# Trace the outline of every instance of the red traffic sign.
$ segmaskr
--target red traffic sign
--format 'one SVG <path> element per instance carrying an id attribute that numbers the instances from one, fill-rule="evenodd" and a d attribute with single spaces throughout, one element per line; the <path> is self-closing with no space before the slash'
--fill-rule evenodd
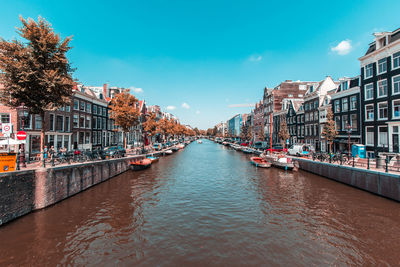
<path id="1" fill-rule="evenodd" d="M 26 132 L 24 131 L 18 131 L 16 136 L 18 140 L 25 140 L 27 136 Z"/>

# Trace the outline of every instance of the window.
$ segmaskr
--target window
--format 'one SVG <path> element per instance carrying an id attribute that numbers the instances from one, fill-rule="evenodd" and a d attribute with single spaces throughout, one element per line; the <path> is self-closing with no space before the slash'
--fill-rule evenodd
<path id="1" fill-rule="evenodd" d="M 388 147 L 388 127 L 386 126 L 382 126 L 378 127 L 378 146 Z"/>
<path id="2" fill-rule="evenodd" d="M 79 144 L 83 144 L 84 142 L 84 134 L 86 133 L 82 132 L 79 132 Z"/>
<path id="3" fill-rule="evenodd" d="M 90 142 L 90 133 L 88 132 L 86 132 L 85 137 L 85 144 L 89 144 Z"/>
<path id="4" fill-rule="evenodd" d="M 1 123 L 10 123 L 10 114 L 8 113 L 2 113 L 4 114 L 0 114 L 0 117 Z"/>
<path id="5" fill-rule="evenodd" d="M 396 52 L 398 53 L 393 54 L 393 68 L 391 69 L 395 69 L 400 67 L 400 52 Z"/>
<path id="6" fill-rule="evenodd" d="M 82 117 L 79 118 L 79 128 L 84 128 L 85 126 L 85 117 L 80 116 Z"/>
<path id="7" fill-rule="evenodd" d="M 347 98 L 343 98 L 342 101 L 342 111 L 344 112 L 348 110 L 348 99 Z"/>
<path id="8" fill-rule="evenodd" d="M 367 104 L 365 108 L 366 112 L 366 116 L 365 120 L 368 121 L 373 121 L 374 119 L 374 105 L 372 104 L 368 105 Z"/>
<path id="9" fill-rule="evenodd" d="M 350 96 L 350 109 L 352 110 L 356 110 L 357 108 L 357 98 L 356 96 L 352 96 L 351 98 Z"/>
<path id="10" fill-rule="evenodd" d="M 357 131 L 358 127 L 358 125 L 357 114 L 351 114 L 350 117 L 350 123 L 352 131 Z"/>
<path id="11" fill-rule="evenodd" d="M 378 74 L 385 73 L 387 70 L 387 63 L 386 58 L 382 58 L 384 59 L 380 59 L 378 62 Z"/>
<path id="12" fill-rule="evenodd" d="M 42 119 L 40 115 L 35 115 L 35 129 L 42 129 Z"/>
<path id="13" fill-rule="evenodd" d="M 314 86 L 310 86 L 309 91 L 310 89 L 310 93 L 312 93 L 314 88 L 312 87 Z"/>
<path id="14" fill-rule="evenodd" d="M 95 105 L 93 105 L 93 114 L 97 114 L 97 106 Z"/>
<path id="15" fill-rule="evenodd" d="M 371 63 L 365 66 L 365 75 L 364 79 L 365 79 L 369 78 L 373 76 L 373 63 Z"/>
<path id="16" fill-rule="evenodd" d="M 386 80 L 382 80 L 378 81 L 378 97 L 382 97 L 387 96 L 387 80 L 385 79 Z"/>
<path id="17" fill-rule="evenodd" d="M 54 114 L 50 114 L 49 125 L 49 127 L 50 131 L 54 131 Z"/>
<path id="18" fill-rule="evenodd" d="M 103 107 L 102 110 L 102 115 L 105 116 L 106 116 L 106 108 Z"/>
<path id="19" fill-rule="evenodd" d="M 388 107 L 387 102 L 381 102 L 383 103 L 378 103 L 378 118 L 381 119 L 387 119 L 388 117 Z"/>
<path id="20" fill-rule="evenodd" d="M 348 89 L 348 81 L 345 81 L 341 83 L 341 87 L 342 91 L 344 91 Z"/>
<path id="21" fill-rule="evenodd" d="M 348 116 L 347 115 L 343 115 L 342 118 L 342 130 L 347 130 L 347 128 L 349 124 L 348 120 Z"/>
<path id="22" fill-rule="evenodd" d="M 318 101 L 317 99 L 314 103 L 314 108 L 318 108 L 318 104 L 319 106 Z"/>
<path id="23" fill-rule="evenodd" d="M 76 114 L 74 114 L 73 117 L 73 126 L 74 128 L 78 128 L 79 126 L 78 122 L 79 123 L 78 115 Z"/>
<path id="24" fill-rule="evenodd" d="M 335 128 L 336 130 L 340 130 L 341 129 L 340 124 L 340 116 L 336 116 L 335 119 Z"/>
<path id="25" fill-rule="evenodd" d="M 60 132 L 64 131 L 64 117 L 62 116 L 58 116 L 60 115 L 56 116 L 56 131 L 62 131 Z"/>
<path id="26" fill-rule="evenodd" d="M 311 111 L 310 116 L 310 121 L 313 121 L 314 119 L 314 115 Z"/>
<path id="27" fill-rule="evenodd" d="M 392 85 L 393 90 L 393 94 L 399 94 L 400 92 L 400 75 L 398 76 L 396 76 L 392 78 L 393 80 L 393 87 Z"/>
<path id="28" fill-rule="evenodd" d="M 373 85 L 372 83 L 370 84 L 365 85 L 365 100 L 368 100 L 373 99 Z"/>
<path id="29" fill-rule="evenodd" d="M 85 102 L 84 101 L 80 101 L 80 109 L 81 111 L 85 111 Z"/>
<path id="30" fill-rule="evenodd" d="M 70 117 L 65 117 L 66 123 L 66 129 L 65 127 L 67 133 L 68 132 L 70 131 Z"/>
<path id="31" fill-rule="evenodd" d="M 86 112 L 91 113 L 91 105 L 92 104 L 88 103 L 86 105 Z"/>
<path id="32" fill-rule="evenodd" d="M 97 118 L 95 117 L 93 117 L 92 122 L 92 127 L 93 129 L 97 129 Z"/>
<path id="33" fill-rule="evenodd" d="M 395 100 L 391 103 L 393 103 L 393 118 L 400 118 L 400 100 Z"/>
<path id="34" fill-rule="evenodd" d="M 334 108 L 335 106 L 334 110 L 336 113 L 340 112 L 340 102 L 341 101 L 337 100 L 335 102 Z"/>
<path id="35" fill-rule="evenodd" d="M 86 128 L 90 128 L 91 121 L 90 117 L 86 117 Z"/>
<path id="36" fill-rule="evenodd" d="M 318 113 L 316 110 L 314 113 L 314 120 L 318 120 Z"/>
<path id="37" fill-rule="evenodd" d="M 366 145 L 373 146 L 374 146 L 374 127 L 366 127 Z"/>
<path id="38" fill-rule="evenodd" d="M 74 99 L 74 104 L 73 109 L 75 110 L 79 110 L 79 101 L 76 99 Z"/>
<path id="39" fill-rule="evenodd" d="M 70 112 L 70 105 L 66 105 L 65 107 L 65 111 L 68 112 Z"/>

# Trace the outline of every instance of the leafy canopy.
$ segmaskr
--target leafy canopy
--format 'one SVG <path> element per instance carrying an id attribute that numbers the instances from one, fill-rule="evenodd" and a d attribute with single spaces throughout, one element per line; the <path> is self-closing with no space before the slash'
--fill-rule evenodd
<path id="1" fill-rule="evenodd" d="M 140 112 L 137 106 L 138 100 L 132 95 L 127 91 L 114 95 L 116 96 L 111 100 L 110 105 L 110 117 L 114 120 L 116 125 L 120 126 L 124 132 L 129 132 L 130 128 L 138 124 L 139 120 Z"/>

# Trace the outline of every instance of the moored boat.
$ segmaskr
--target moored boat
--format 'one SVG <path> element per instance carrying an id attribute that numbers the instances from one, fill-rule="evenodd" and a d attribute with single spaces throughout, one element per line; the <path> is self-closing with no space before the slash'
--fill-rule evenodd
<path id="1" fill-rule="evenodd" d="M 147 156 L 147 159 L 150 159 L 152 164 L 153 163 L 154 163 L 158 161 L 160 159 L 158 157 L 152 156 Z"/>
<path id="2" fill-rule="evenodd" d="M 166 150 L 163 152 L 168 155 L 174 154 L 172 153 L 174 152 L 170 149 Z"/>
<path id="3" fill-rule="evenodd" d="M 254 153 L 253 152 L 253 150 L 249 148 L 246 148 L 246 147 L 242 149 L 242 152 L 248 154 Z"/>
<path id="4" fill-rule="evenodd" d="M 202 144 L 202 140 L 197 140 L 198 145 L 199 144 Z"/>
<path id="5" fill-rule="evenodd" d="M 295 167 L 291 158 L 289 158 L 284 155 L 277 154 L 279 155 L 266 155 L 265 158 L 266 160 L 271 162 L 272 164 L 272 166 L 286 170 L 293 170 L 294 166 Z"/>
<path id="6" fill-rule="evenodd" d="M 251 163 L 257 167 L 267 168 L 271 167 L 271 162 L 270 162 L 263 158 L 259 157 L 251 157 L 250 159 Z"/>
<path id="7" fill-rule="evenodd" d="M 134 171 L 141 170 L 145 169 L 151 166 L 152 161 L 150 159 L 146 158 L 139 160 L 134 160 L 130 162 L 130 166 L 131 170 L 136 170 Z"/>

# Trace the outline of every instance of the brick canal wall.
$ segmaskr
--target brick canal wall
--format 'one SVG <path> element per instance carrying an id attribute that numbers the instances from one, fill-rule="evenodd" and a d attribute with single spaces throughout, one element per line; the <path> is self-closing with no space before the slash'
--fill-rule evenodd
<path id="1" fill-rule="evenodd" d="M 299 168 L 306 171 L 346 184 L 372 193 L 398 201 L 400 201 L 400 176 L 398 175 L 375 171 L 371 170 L 355 168 L 347 166 L 343 166 L 327 163 L 319 162 L 315 162 L 311 160 L 301 159 L 296 159 L 299 163 Z"/>
<path id="2" fill-rule="evenodd" d="M 0 174 L 0 225 L 26 214 L 34 210 L 42 209 L 83 191 L 88 188 L 120 174 L 128 170 L 130 160 L 137 158 L 141 158 L 144 156 L 132 156 L 127 158 L 105 160 L 93 162 L 32 170 L 22 171 L 18 171 Z"/>

